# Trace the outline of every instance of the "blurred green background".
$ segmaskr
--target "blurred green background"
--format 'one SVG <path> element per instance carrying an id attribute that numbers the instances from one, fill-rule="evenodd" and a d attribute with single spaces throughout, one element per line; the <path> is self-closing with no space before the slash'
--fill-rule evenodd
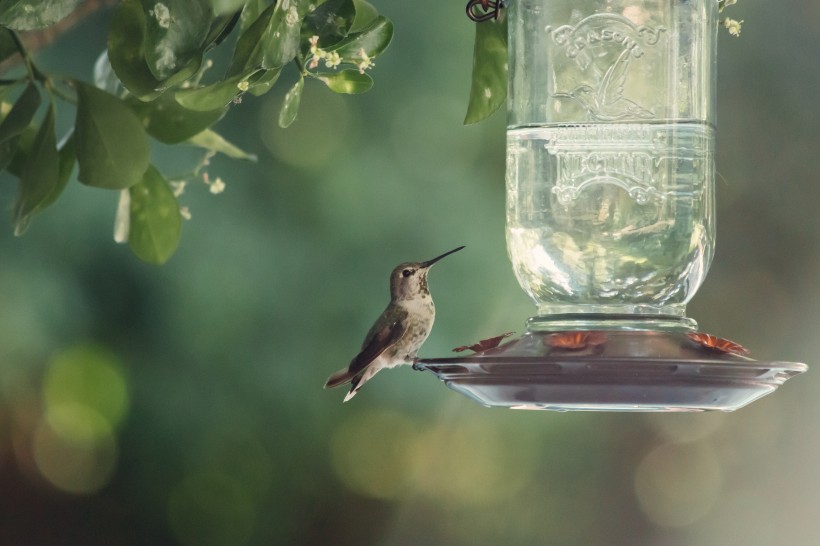
<path id="1" fill-rule="evenodd" d="M 186 545 L 359 544 L 820 545 L 820 396 L 820 377 L 814 370 L 734 414 L 664 415 L 518 412 L 483 408 L 445 388 L 434 376 L 401 369 L 380 374 L 351 402 L 342 406 L 343 391 L 322 391 L 324 378 L 347 363 L 388 298 L 388 273 L 399 261 L 427 259 L 463 243 L 468 247 L 432 271 L 431 286 L 438 308 L 437 325 L 420 355 L 445 357 L 453 347 L 523 327 L 534 309 L 514 280 L 504 243 L 504 114 L 478 126 L 463 127 L 471 64 L 473 25 L 465 18 L 463 3 L 380 1 L 375 3 L 396 25 L 395 41 L 374 68 L 375 88 L 363 96 L 340 97 L 308 81 L 299 120 L 285 131 L 275 125 L 286 83 L 262 99 L 246 98 L 216 129 L 260 158 L 256 165 L 215 158 L 207 170 L 226 181 L 226 192 L 212 196 L 205 186 L 188 188 L 180 201 L 192 211 L 178 252 L 163 268 L 144 265 L 111 239 L 117 195 L 72 183 L 56 205 L 37 218 L 24 238 L 14 238 L 8 226 L 0 244 L 0 545 L 182 544 Z M 742 2 L 726 14 L 745 21 L 740 39 L 721 32 L 719 59 L 718 244 L 712 271 L 688 311 L 702 329 L 744 343 L 758 359 L 817 362 L 820 289 L 820 131 L 816 95 L 820 85 L 820 4 L 813 0 Z M 91 78 L 93 62 L 104 47 L 109 11 L 91 17 L 37 57 L 42 66 Z M 166 174 L 184 173 L 200 157 L 196 151 L 156 148 L 155 159 Z M 10 208 L 17 184 L 7 177 L 0 180 L 0 201 Z"/>

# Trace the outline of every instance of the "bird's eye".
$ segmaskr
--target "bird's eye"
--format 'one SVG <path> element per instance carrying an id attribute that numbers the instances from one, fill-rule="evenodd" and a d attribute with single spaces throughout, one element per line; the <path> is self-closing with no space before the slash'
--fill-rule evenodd
<path id="1" fill-rule="evenodd" d="M 402 272 L 402 276 L 404 277 L 408 277 L 414 272 L 410 269 L 404 269 Z"/>

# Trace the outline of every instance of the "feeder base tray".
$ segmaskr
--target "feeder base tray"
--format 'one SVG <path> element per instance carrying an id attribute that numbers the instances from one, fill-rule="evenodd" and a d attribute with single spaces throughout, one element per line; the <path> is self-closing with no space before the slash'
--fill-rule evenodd
<path id="1" fill-rule="evenodd" d="M 498 347 L 464 357 L 421 359 L 417 361 L 415 368 L 432 372 L 454 390 L 470 397 L 485 406 L 562 411 L 619 411 L 688 412 L 713 410 L 734 411 L 775 390 L 788 379 L 809 369 L 802 363 L 756 361 L 745 356 L 707 345 L 684 332 L 631 331 L 544 332 L 531 331 Z"/>

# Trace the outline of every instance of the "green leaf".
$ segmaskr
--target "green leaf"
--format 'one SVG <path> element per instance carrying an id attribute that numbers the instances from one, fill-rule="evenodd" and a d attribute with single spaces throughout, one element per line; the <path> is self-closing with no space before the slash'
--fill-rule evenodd
<path id="1" fill-rule="evenodd" d="M 228 78 L 244 73 L 249 69 L 261 67 L 264 54 L 264 43 L 262 38 L 267 30 L 276 5 L 272 5 L 260 13 L 256 18 L 241 34 L 236 43 L 231 64 L 227 72 Z"/>
<path id="2" fill-rule="evenodd" d="M 16 136 L 23 132 L 30 124 L 40 105 L 41 101 L 39 93 L 36 87 L 33 83 L 29 83 L 7 115 L 0 124 L 0 142 L 3 142 Z"/>
<path id="3" fill-rule="evenodd" d="M 18 151 L 17 147 L 18 143 L 19 137 L 14 137 L 0 143 L 0 171 L 6 170 L 15 157 Z"/>
<path id="4" fill-rule="evenodd" d="M 116 9 L 111 24 L 108 39 L 108 58 L 115 73 L 126 89 L 136 96 L 144 100 L 150 100 L 161 94 L 164 88 L 163 82 L 156 78 L 148 67 L 145 57 L 144 44 L 146 22 L 139 0 L 123 0 Z"/>
<path id="5" fill-rule="evenodd" d="M 31 217 L 43 204 L 50 196 L 58 182 L 59 174 L 59 157 L 56 147 L 56 140 L 54 122 L 54 107 L 50 106 L 40 127 L 23 166 L 20 178 L 20 192 L 14 207 L 14 219 L 15 235 L 22 235 L 28 227 Z"/>
<path id="6" fill-rule="evenodd" d="M 68 182 L 76 162 L 72 131 L 68 133 L 58 145 L 59 165 L 57 181 L 49 193 L 40 201 L 30 216 L 43 210 L 55 202 L 62 193 Z M 19 139 L 20 143 L 19 149 L 15 150 L 16 154 L 13 163 L 8 166 L 9 172 L 21 178 L 25 169 L 30 160 L 35 140 L 39 131 L 36 126 L 29 126 Z M 24 224 L 21 229 L 26 229 Z"/>
<path id="7" fill-rule="evenodd" d="M 262 62 L 263 69 L 275 69 L 283 66 L 295 58 L 299 48 L 301 24 L 308 7 L 308 0 L 283 0 L 276 4 L 271 18 L 263 38 L 264 44 L 264 54 Z"/>
<path id="8" fill-rule="evenodd" d="M 5 117 L 11 109 L 12 104 L 4 100 L 6 96 L 17 84 L 22 82 L 19 81 L 5 81 L 0 83 L 0 118 Z M 1 118 L 0 122 L 2 122 Z"/>
<path id="9" fill-rule="evenodd" d="M 327 85 L 329 89 L 337 93 L 344 94 L 357 94 L 366 92 L 373 86 L 373 80 L 367 73 L 361 73 L 357 70 L 351 69 L 347 69 L 336 73 L 321 73 L 317 75 L 317 78 Z"/>
<path id="10" fill-rule="evenodd" d="M 210 0 L 213 13 L 217 15 L 222 15 L 235 12 L 240 9 L 242 9 L 245 4 L 246 0 Z"/>
<path id="11" fill-rule="evenodd" d="M 349 32 L 354 33 L 360 32 L 373 23 L 378 17 L 378 11 L 374 6 L 365 0 L 353 0 L 355 11 L 355 18 Z"/>
<path id="12" fill-rule="evenodd" d="M 507 21 L 505 16 L 500 19 L 476 24 L 476 30 L 473 60 L 472 81 L 467 113 L 463 124 L 471 124 L 479 122 L 489 117 L 505 103 L 507 91 L 508 72 L 507 65 Z"/>
<path id="13" fill-rule="evenodd" d="M 292 124 L 296 119 L 301 99 L 302 92 L 304 84 L 304 78 L 300 76 L 298 80 L 286 94 L 284 98 L 282 108 L 279 115 L 278 123 L 281 128 L 286 128 Z"/>
<path id="14" fill-rule="evenodd" d="M 176 101 L 173 93 L 168 92 L 150 102 L 142 102 L 133 98 L 126 101 L 137 115 L 147 133 L 161 142 L 171 144 L 181 142 L 209 127 L 221 119 L 226 112 L 225 107 L 207 111 L 198 111 L 185 108 Z"/>
<path id="15" fill-rule="evenodd" d="M 18 135 L 5 142 L 11 144 L 12 158 L 7 163 L 6 170 L 18 178 L 22 176 L 22 172 L 39 129 L 36 125 L 32 123 L 28 126 Z"/>
<path id="16" fill-rule="evenodd" d="M 157 79 L 148 67 L 144 45 L 146 33 L 146 19 L 139 0 L 122 0 L 114 14 L 108 37 L 108 50 L 110 63 L 119 80 L 128 91 L 143 100 L 151 100 L 157 97 L 166 89 L 182 82 L 194 75 L 200 69 L 202 58 L 201 53 L 190 60 L 184 67 L 167 79 Z"/>
<path id="17" fill-rule="evenodd" d="M 220 44 L 229 36 L 239 21 L 241 12 L 235 11 L 236 12 L 220 15 L 213 19 L 211 23 L 211 29 L 205 40 L 205 46 L 202 52 L 203 53 Z"/>
<path id="18" fill-rule="evenodd" d="M 215 152 L 223 154 L 231 158 L 251 161 L 256 162 L 258 157 L 254 154 L 249 154 L 226 140 L 220 135 L 212 130 L 206 129 L 188 140 L 187 143 Z"/>
<path id="19" fill-rule="evenodd" d="M 0 28 L 0 62 L 5 60 L 18 53 L 18 48 L 11 35 L 11 31 L 6 28 Z"/>
<path id="20" fill-rule="evenodd" d="M 351 59 L 359 57 L 359 53 L 362 48 L 369 57 L 374 58 L 379 55 L 388 47 L 393 35 L 393 25 L 391 21 L 385 17 L 379 16 L 373 22 L 360 32 L 355 34 L 351 34 L 345 39 L 337 44 L 326 48 L 329 51 L 336 51 L 342 58 Z"/>
<path id="21" fill-rule="evenodd" d="M 69 132 L 54 152 L 54 114 L 50 107 L 43 122 L 39 128 L 33 125 L 28 126 L 22 134 L 6 142 L 3 146 L 13 144 L 13 162 L 8 163 L 8 171 L 21 179 L 19 196 L 14 208 L 15 235 L 22 235 L 28 227 L 31 217 L 54 203 L 65 188 L 75 165 L 75 152 L 73 144 L 73 133 Z M 53 166 L 55 155 L 58 166 L 54 177 Z"/>
<path id="22" fill-rule="evenodd" d="M 180 90 L 175 93 L 175 99 L 182 106 L 191 110 L 203 112 L 211 111 L 224 108 L 236 97 L 242 93 L 238 85 L 249 76 L 245 74 L 240 74 L 222 81 L 219 81 L 209 85 L 197 88 Z"/>
<path id="23" fill-rule="evenodd" d="M 313 36 L 318 36 L 319 47 L 326 49 L 330 46 L 336 44 L 347 36 L 354 21 L 356 14 L 353 0 L 328 0 L 306 15 L 301 28 L 301 37 L 303 54 L 307 54 L 310 47 L 308 40 Z"/>
<path id="24" fill-rule="evenodd" d="M 142 8 L 145 21 L 144 52 L 149 69 L 155 78 L 162 81 L 186 69 L 190 63 L 200 64 L 206 39 L 209 33 L 213 16 L 210 0 L 141 0 Z"/>
<path id="25" fill-rule="evenodd" d="M 0 25 L 16 30 L 32 30 L 45 28 L 61 20 L 76 8 L 80 0 L 40 0 L 36 1 L 32 0 L 0 0 Z"/>
<path id="26" fill-rule="evenodd" d="M 112 189 L 123 189 L 139 183 L 149 164 L 149 144 L 147 136 L 136 114 L 120 99 L 90 85 L 75 80 L 78 99 L 75 134 L 77 157 L 79 165 L 78 181 L 90 186 Z"/>
<path id="27" fill-rule="evenodd" d="M 249 78 L 249 87 L 248 91 L 255 96 L 259 96 L 268 92 L 278 79 L 282 69 L 273 69 L 271 70 L 261 70 Z"/>
<path id="28" fill-rule="evenodd" d="M 76 164 L 76 152 L 74 144 L 74 140 L 73 131 L 70 131 L 57 146 L 59 157 L 59 166 L 57 183 L 49 194 L 40 204 L 37 209 L 38 212 L 51 205 L 61 195 L 69 180 Z"/>
<path id="29" fill-rule="evenodd" d="M 240 34 L 244 33 L 254 22 L 258 20 L 260 14 L 268 8 L 267 0 L 247 0 L 246 4 L 242 11 L 239 22 Z"/>
<path id="30" fill-rule="evenodd" d="M 180 240 L 182 220 L 177 202 L 172 190 L 165 179 L 153 166 L 149 166 L 140 182 L 129 189 L 130 199 L 130 225 L 128 239 L 129 247 L 136 256 L 146 262 L 158 265 L 166 262 L 176 250 Z"/>

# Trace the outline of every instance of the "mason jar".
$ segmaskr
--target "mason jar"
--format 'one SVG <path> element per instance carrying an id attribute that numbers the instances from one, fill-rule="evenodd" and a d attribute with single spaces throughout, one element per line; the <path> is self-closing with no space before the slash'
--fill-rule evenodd
<path id="1" fill-rule="evenodd" d="M 597 319 L 618 317 L 685 319 L 685 306 L 703 282 L 713 256 L 715 235 L 714 208 L 715 89 L 718 0 L 510 0 L 507 14 L 509 34 L 509 85 L 506 182 L 507 192 L 506 231 L 508 250 L 518 282 L 537 305 L 539 318 L 549 321 L 558 317 L 582 316 L 594 326 Z"/>

